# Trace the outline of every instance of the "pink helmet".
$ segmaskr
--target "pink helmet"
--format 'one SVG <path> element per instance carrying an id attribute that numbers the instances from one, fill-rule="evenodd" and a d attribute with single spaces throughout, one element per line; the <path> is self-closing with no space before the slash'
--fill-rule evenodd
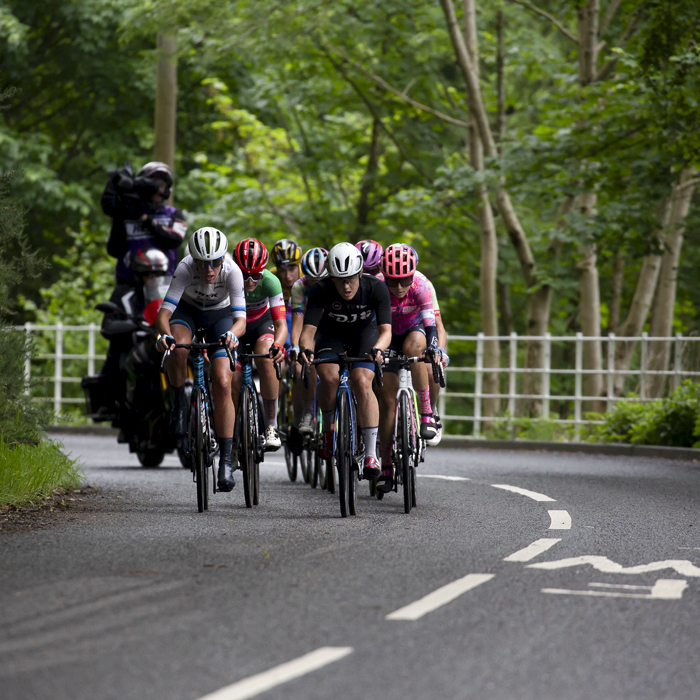
<path id="1" fill-rule="evenodd" d="M 363 269 L 374 268 L 380 266 L 383 252 L 382 246 L 377 242 L 373 240 L 364 240 L 357 243 L 356 247 L 362 255 L 363 259 Z"/>
<path id="2" fill-rule="evenodd" d="M 411 276 L 416 272 L 417 264 L 417 260 L 415 252 L 411 247 L 405 244 L 393 244 L 386 249 L 382 261 L 382 270 L 386 278 L 398 278 Z"/>

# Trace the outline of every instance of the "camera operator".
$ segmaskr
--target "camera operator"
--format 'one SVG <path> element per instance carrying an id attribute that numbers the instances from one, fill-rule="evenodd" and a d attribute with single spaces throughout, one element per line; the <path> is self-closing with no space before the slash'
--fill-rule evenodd
<path id="1" fill-rule="evenodd" d="M 125 165 L 122 169 L 109 172 L 110 178 L 103 193 L 101 202 L 104 213 L 112 218 L 113 222 L 106 252 L 117 259 L 116 272 L 117 285 L 136 283 L 131 268 L 132 261 L 139 250 L 154 248 L 160 250 L 168 257 L 169 263 L 168 275 L 173 275 L 179 259 L 177 250 L 186 236 L 186 223 L 182 211 L 165 203 L 171 192 L 173 181 L 172 171 L 167 164 L 159 162 L 148 162 L 134 178 L 130 165 Z"/>

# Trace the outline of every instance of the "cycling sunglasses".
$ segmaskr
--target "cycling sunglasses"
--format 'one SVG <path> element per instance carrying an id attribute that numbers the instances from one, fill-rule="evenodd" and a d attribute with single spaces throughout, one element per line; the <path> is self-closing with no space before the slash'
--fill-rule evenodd
<path id="1" fill-rule="evenodd" d="M 199 260 L 195 260 L 195 264 L 197 268 L 201 270 L 205 270 L 210 267 L 213 269 L 216 269 L 222 266 L 224 258 L 219 258 L 214 260 L 209 261 Z"/>
<path id="2" fill-rule="evenodd" d="M 413 282 L 413 276 L 408 277 L 400 278 L 390 278 L 386 280 L 387 286 L 392 287 L 399 287 L 397 286 L 406 287 L 410 287 Z"/>
<path id="3" fill-rule="evenodd" d="M 253 281 L 258 282 L 262 280 L 264 272 L 256 273 L 251 273 L 243 271 L 242 273 L 244 281 L 249 279 Z"/>

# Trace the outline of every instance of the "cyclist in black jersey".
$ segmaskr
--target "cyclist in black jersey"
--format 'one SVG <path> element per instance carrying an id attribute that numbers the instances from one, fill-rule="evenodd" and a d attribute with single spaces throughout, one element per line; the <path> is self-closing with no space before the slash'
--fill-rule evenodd
<path id="1" fill-rule="evenodd" d="M 336 356 L 346 350 L 349 356 L 367 356 L 381 360 L 381 352 L 388 348 L 391 341 L 391 310 L 389 293 L 384 283 L 370 276 L 362 276 L 363 257 L 351 243 L 342 243 L 333 247 L 328 255 L 327 266 L 330 277 L 318 282 L 310 292 L 304 316 L 304 325 L 299 342 L 303 363 L 311 362 L 315 354 L 320 358 Z M 367 478 L 378 478 L 380 471 L 376 450 L 379 412 L 377 399 L 372 389 L 374 366 L 369 357 L 367 362 L 354 363 L 350 373 L 352 388 L 358 403 L 358 423 L 362 431 L 365 448 L 365 460 L 362 474 Z M 320 383 L 317 395 L 323 418 L 323 447 L 319 453 L 323 459 L 330 458 L 333 444 L 332 423 L 334 415 L 335 399 L 339 383 L 339 370 L 337 365 L 323 364 L 317 366 Z"/>

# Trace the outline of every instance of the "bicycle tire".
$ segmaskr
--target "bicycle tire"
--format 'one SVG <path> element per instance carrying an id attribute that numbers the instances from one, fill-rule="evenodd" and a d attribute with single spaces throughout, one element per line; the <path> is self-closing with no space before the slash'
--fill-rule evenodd
<path id="1" fill-rule="evenodd" d="M 338 472 L 338 491 L 341 516 L 346 518 L 349 513 L 349 485 L 351 450 L 351 423 L 350 410 L 347 393 L 343 392 L 340 396 L 337 414 L 336 427 L 335 455 Z"/>
<path id="2" fill-rule="evenodd" d="M 264 438 L 264 427 L 262 401 L 261 396 L 250 390 L 249 394 L 251 402 L 251 414 L 254 418 L 254 430 L 251 431 L 251 436 L 256 436 L 255 445 L 256 448 L 253 453 L 254 463 L 252 471 L 252 485 L 253 505 L 259 505 L 259 465 L 263 458 L 263 448 L 260 447 L 261 443 Z"/>
<path id="3" fill-rule="evenodd" d="M 249 398 L 250 391 L 248 387 L 243 387 L 241 391 L 239 402 L 239 409 L 241 412 L 241 429 L 239 453 L 240 464 L 243 474 L 244 495 L 246 507 L 251 508 L 253 504 L 252 475 L 254 470 L 255 456 L 255 445 L 251 440 L 251 422 L 253 418 L 250 414 L 250 408 L 251 404 Z"/>
<path id="4" fill-rule="evenodd" d="M 291 450 L 289 448 L 285 442 L 284 449 L 285 459 L 287 470 L 288 475 L 291 482 L 295 482 L 297 480 L 298 470 L 298 465 L 296 456 L 292 454 Z"/>
<path id="5" fill-rule="evenodd" d="M 207 498 L 206 485 L 207 466 L 205 468 L 204 440 L 205 442 L 203 414 L 203 398 L 201 390 L 196 390 L 194 405 L 194 419 L 196 423 L 195 438 L 193 449 L 198 510 L 201 514 L 206 508 L 205 502 Z"/>
<path id="6" fill-rule="evenodd" d="M 308 484 L 310 481 L 309 456 L 307 451 L 303 449 L 299 458 L 300 463 L 300 467 L 302 478 L 304 483 Z"/>
<path id="7" fill-rule="evenodd" d="M 412 506 L 411 481 L 411 446 L 410 442 L 411 432 L 411 418 L 409 412 L 411 408 L 406 394 L 402 392 L 399 402 L 399 413 L 398 420 L 399 436 L 397 436 L 400 450 L 400 464 L 402 480 L 404 504 L 404 509 L 406 514 L 410 513 Z"/>

